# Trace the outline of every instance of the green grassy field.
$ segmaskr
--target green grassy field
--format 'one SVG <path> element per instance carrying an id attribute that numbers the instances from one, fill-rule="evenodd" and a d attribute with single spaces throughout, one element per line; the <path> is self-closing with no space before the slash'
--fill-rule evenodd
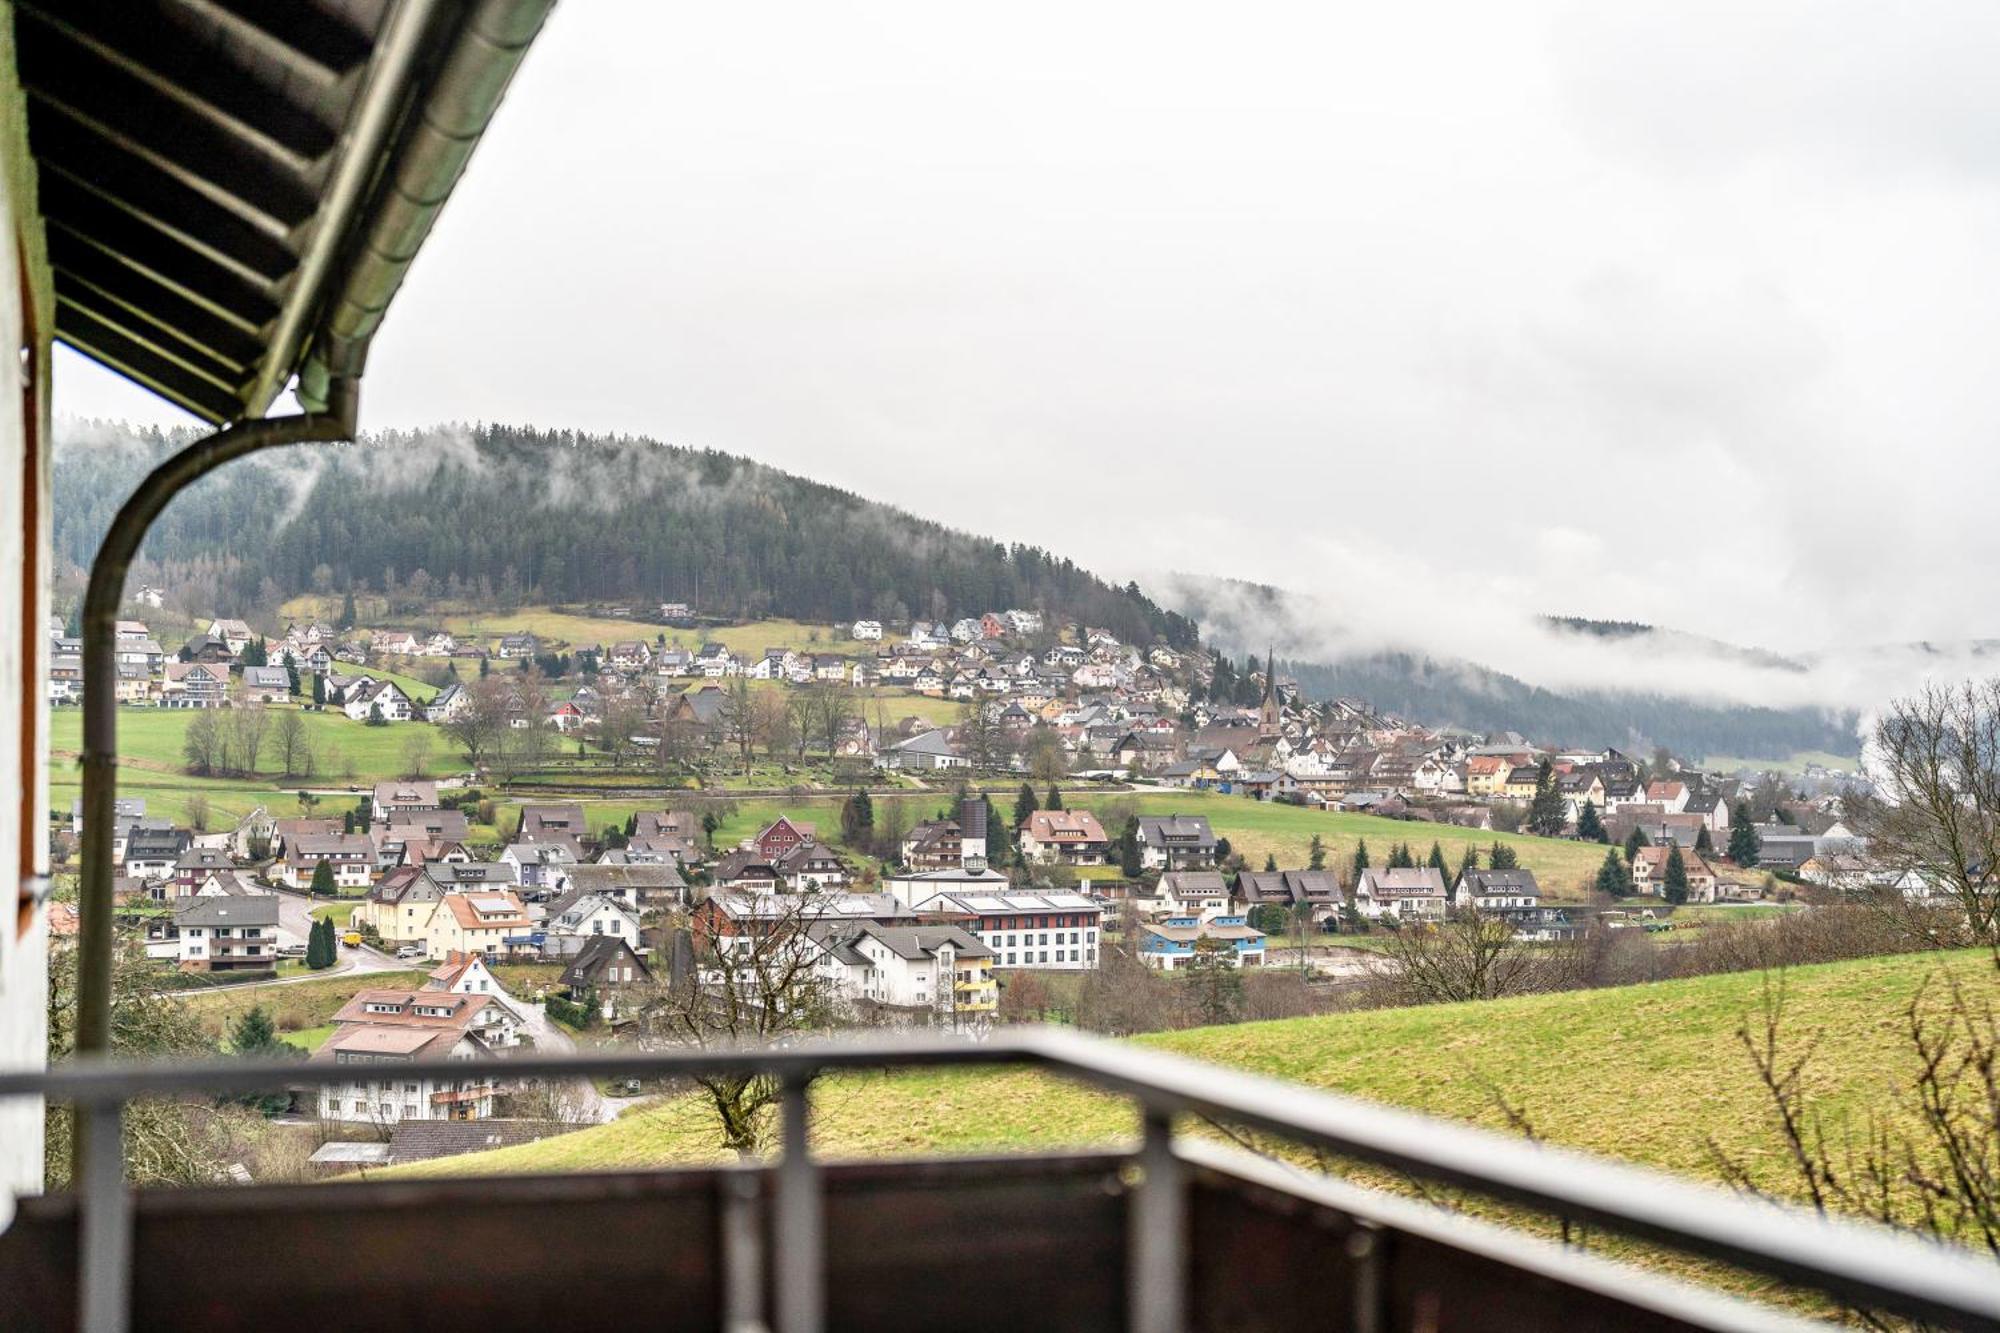
<path id="1" fill-rule="evenodd" d="M 421 984 L 424 974 L 416 970 L 374 973 L 363 977 L 338 974 L 309 981 L 273 986 L 243 987 L 191 995 L 184 1001 L 208 1035 L 221 1040 L 231 1023 L 254 1007 L 264 1007 L 281 1035 L 323 1027 L 361 986 L 392 986 Z"/>
<path id="2" fill-rule="evenodd" d="M 1755 772 L 1773 771 L 1789 775 L 1801 774 L 1810 764 L 1852 773 L 1856 772 L 1860 762 L 1856 756 L 1843 756 L 1821 751 L 1807 751 L 1793 754 L 1783 759 L 1755 759 L 1727 756 L 1709 756 L 1700 761 L 1705 770 L 1733 773 L 1746 769 Z"/>
<path id="3" fill-rule="evenodd" d="M 406 748 L 413 733 L 429 740 L 428 768 L 434 772 L 449 772 L 463 765 L 453 745 L 429 723 L 400 723 L 372 727 L 330 710 L 301 712 L 319 760 L 319 775 L 313 785 L 325 785 L 344 780 L 350 767 L 359 783 L 400 776 L 406 765 Z M 121 767 L 170 771 L 177 775 L 186 762 L 183 747 L 187 729 L 197 714 L 195 710 L 128 707 L 117 712 Z M 81 709 L 62 709 L 52 715 L 50 740 L 53 764 L 58 770 L 81 749 Z M 303 785 L 300 779 L 285 780 L 279 772 L 275 739 L 267 733 L 257 779 L 244 780 L 247 785 Z"/>
<path id="4" fill-rule="evenodd" d="M 1515 849 L 1522 867 L 1534 871 L 1547 896 L 1575 900 L 1585 896 L 1583 886 L 1594 877 L 1606 849 L 1598 845 L 1520 835 L 1482 832 L 1440 824 L 1392 820 L 1366 815 L 1325 811 L 1204 792 L 1142 793 L 1134 801 L 1141 813 L 1205 815 L 1219 837 L 1226 837 L 1252 868 L 1263 866 L 1266 855 L 1275 855 L 1282 868 L 1304 866 L 1311 838 L 1317 833 L 1328 846 L 1328 864 L 1349 868 L 1357 843 L 1366 841 L 1372 865 L 1383 865 L 1394 845 L 1407 841 L 1420 860 L 1426 857 L 1433 841 L 1439 842 L 1454 873 L 1468 846 L 1485 851 L 1497 840 Z"/>
<path id="5" fill-rule="evenodd" d="M 329 1023 L 306 1029 L 291 1031 L 280 1034 L 280 1039 L 305 1051 L 310 1052 L 316 1051 L 333 1033 L 334 1025 Z"/>
<path id="6" fill-rule="evenodd" d="M 511 613 L 455 611 L 444 604 L 412 623 L 425 628 L 444 628 L 459 638 L 485 644 L 505 633 L 533 633 L 555 647 L 573 648 L 637 638 L 652 643 L 664 632 L 668 642 L 692 648 L 706 642 L 720 642 L 738 656 L 760 655 L 766 646 L 854 655 L 872 651 L 874 646 L 851 640 L 844 629 L 782 619 L 766 620 L 731 626 L 678 629 L 624 618 L 575 615 L 543 607 L 527 607 Z M 340 598 L 304 596 L 286 602 L 282 611 L 289 618 L 317 617 L 331 621 L 340 610 Z M 356 604 L 364 629 L 382 621 L 380 600 L 362 596 Z"/>
<path id="7" fill-rule="evenodd" d="M 1766 1102 L 1736 1035 L 1740 1022 L 1758 1022 L 1766 979 L 1760 974 L 1734 974 L 1667 983 L 1472 1004 L 1388 1010 L 1188 1031 L 1138 1039 L 1141 1045 L 1505 1131 L 1502 1096 L 1548 1141 L 1696 1177 L 1717 1177 L 1707 1140 L 1749 1163 L 1761 1184 L 1789 1194 L 1790 1178 L 1771 1132 Z M 1124 1141 L 1136 1125 L 1129 1105 L 1046 1076 L 1010 1069 L 828 1077 L 815 1090 L 815 1145 L 829 1157 L 892 1156 L 911 1153 L 1038 1150 Z M 1785 979 L 1793 1041 L 1819 1043 L 1806 1075 L 1816 1110 L 1830 1125 L 1871 1110 L 1891 1112 L 1912 1066 L 1898 1014 L 1927 977 L 1948 967 L 1979 995 L 2000 1000 L 2000 980 L 1983 954 L 1901 956 L 1795 969 Z M 719 1160 L 713 1124 L 696 1099 L 669 1098 L 609 1124 L 544 1142 L 401 1169 L 411 1175 L 587 1170 Z"/>

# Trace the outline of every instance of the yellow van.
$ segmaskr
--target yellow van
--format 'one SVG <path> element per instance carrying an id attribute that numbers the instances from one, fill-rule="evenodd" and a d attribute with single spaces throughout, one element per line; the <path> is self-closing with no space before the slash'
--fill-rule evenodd
<path id="1" fill-rule="evenodd" d="M 342 943 L 348 948 L 359 948 L 362 943 L 362 935 L 357 931 L 351 930 L 342 935 Z"/>

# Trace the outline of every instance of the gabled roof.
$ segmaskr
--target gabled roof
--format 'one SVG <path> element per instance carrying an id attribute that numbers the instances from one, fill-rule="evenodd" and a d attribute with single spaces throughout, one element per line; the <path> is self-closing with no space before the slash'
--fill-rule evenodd
<path id="1" fill-rule="evenodd" d="M 59 340 L 213 423 L 260 416 L 296 373 L 303 401 L 321 407 L 329 376 L 359 375 L 368 343 L 553 0 L 450 9 L 444 20 L 424 22 L 425 10 L 364 0 L 248 5 L 108 3 L 20 6 L 14 32 L 55 292 L 54 333 Z"/>
<path id="2" fill-rule="evenodd" d="M 277 896 L 272 894 L 251 894 L 195 897 L 175 913 L 175 925 L 181 928 L 196 927 L 214 928 L 254 926 L 259 927 L 276 927 L 279 921 L 279 905 Z"/>

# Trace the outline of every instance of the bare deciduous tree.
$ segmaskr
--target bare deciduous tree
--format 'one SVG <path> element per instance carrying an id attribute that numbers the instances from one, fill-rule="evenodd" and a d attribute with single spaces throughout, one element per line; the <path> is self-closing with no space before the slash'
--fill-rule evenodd
<path id="1" fill-rule="evenodd" d="M 822 894 L 759 896 L 757 917 L 736 923 L 729 935 L 697 925 L 685 931 L 692 964 L 676 976 L 665 959 L 654 968 L 654 980 L 634 1006 L 635 1027 L 642 1042 L 702 1048 L 773 1042 L 787 1036 L 832 1026 L 838 1013 L 832 986 L 817 964 L 821 951 L 811 936 L 826 907 Z M 723 1145 L 745 1157 L 757 1154 L 768 1142 L 771 1112 L 781 1092 L 777 1078 L 767 1074 L 699 1075 L 693 1080 L 708 1100 Z M 680 932 L 670 927 L 670 940 Z"/>
<path id="2" fill-rule="evenodd" d="M 413 726 L 407 729 L 402 748 L 403 776 L 409 779 L 420 779 L 426 775 L 431 744 L 430 730 L 425 727 Z"/>
<path id="3" fill-rule="evenodd" d="M 1853 815 L 1875 856 L 1897 870 L 1916 877 L 1931 896 L 1949 902 L 1974 940 L 2000 948 L 2000 877 L 1996 877 L 1996 858 L 2000 858 L 2000 678 L 1953 687 L 1933 686 L 1893 704 L 1876 725 L 1868 758 L 1880 781 L 1880 794 L 1853 798 Z M 1960 920 L 1933 918 L 1913 923 L 1928 935 L 1941 928 L 1956 934 Z M 1880 898 L 1888 907 L 1922 906 L 1922 896 L 1897 893 Z M 1965 942 L 1962 938 L 1936 938 L 1937 947 Z"/>
<path id="4" fill-rule="evenodd" d="M 1409 925 L 1389 936 L 1382 975 L 1398 1001 L 1405 1003 L 1442 1003 L 1495 998 L 1548 988 L 1548 966 L 1531 948 L 1514 940 L 1514 928 L 1502 919 L 1467 909 L 1433 926 Z"/>
<path id="5" fill-rule="evenodd" d="M 247 775 L 254 775 L 260 762 L 271 720 L 269 712 L 262 703 L 250 703 L 234 709 L 232 715 L 233 748 L 237 767 Z"/>
<path id="6" fill-rule="evenodd" d="M 1785 1034 L 1786 1000 L 1783 976 L 1767 974 L 1761 1012 L 1745 1017 L 1737 1033 L 1771 1109 L 1773 1128 L 1795 1192 L 1819 1213 L 1846 1212 L 1925 1237 L 1975 1246 L 2000 1259 L 2000 1019 L 1990 1002 L 1970 994 L 1959 977 L 1944 970 L 1928 978 L 1904 1008 L 1903 1026 L 1911 1061 L 1906 1089 L 1896 1096 L 1895 1114 L 1869 1113 L 1859 1131 L 1842 1122 L 1828 1123 L 1815 1108 L 1810 1073 L 1819 1035 L 1795 1042 Z M 1766 1198 L 1765 1176 L 1709 1139 L 1709 1158 L 1729 1182 L 1744 1193 Z M 1852 1311 L 1862 1322 L 1877 1328 L 1906 1327 L 1862 1309 Z"/>
<path id="7" fill-rule="evenodd" d="M 303 715 L 297 709 L 286 709 L 278 714 L 274 727 L 274 741 L 284 777 L 291 777 L 307 771 L 304 762 L 309 749 L 307 730 Z"/>

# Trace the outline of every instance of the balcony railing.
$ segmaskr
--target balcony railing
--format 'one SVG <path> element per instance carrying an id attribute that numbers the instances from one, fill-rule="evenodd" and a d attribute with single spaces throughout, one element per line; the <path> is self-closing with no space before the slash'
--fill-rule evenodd
<path id="1" fill-rule="evenodd" d="M 240 1244 L 258 1253 L 224 1306 L 231 1326 L 329 1321 L 364 1310 L 378 1323 L 433 1310 L 485 1330 L 550 1326 L 585 1301 L 594 1314 L 659 1314 L 738 1329 L 806 1333 L 828 1327 L 921 1328 L 950 1323 L 1023 1328 L 1241 1329 L 1772 1328 L 1795 1322 L 1780 1313 L 1512 1231 L 1175 1133 L 1175 1120 L 1197 1117 L 1763 1276 L 1834 1303 L 1961 1328 L 2000 1329 L 2000 1270 L 1987 1260 L 1873 1227 L 1750 1202 L 1648 1171 L 1061 1030 L 1011 1029 L 976 1043 L 940 1037 L 819 1042 L 769 1049 L 512 1058 L 507 1077 L 673 1079 L 699 1073 L 766 1073 L 779 1079 L 782 1153 L 772 1165 L 647 1173 L 131 1192 L 122 1178 L 121 1115 L 128 1099 L 348 1084 L 353 1070 L 334 1065 L 72 1063 L 48 1072 L 0 1074 L 0 1097 L 37 1096 L 77 1107 L 83 1153 L 80 1193 L 27 1202 L 0 1246 L 8 1328 L 126 1329 L 136 1310 L 153 1327 L 214 1320 L 213 1296 L 189 1289 L 185 1273 Z M 906 1066 L 1035 1066 L 1133 1100 L 1144 1132 L 1136 1149 L 1123 1152 L 837 1165 L 817 1161 L 808 1146 L 809 1088 L 822 1073 Z M 428 1062 L 400 1068 L 396 1077 L 464 1078 L 465 1062 Z M 442 1237 L 434 1225 L 441 1210 L 460 1220 Z"/>

